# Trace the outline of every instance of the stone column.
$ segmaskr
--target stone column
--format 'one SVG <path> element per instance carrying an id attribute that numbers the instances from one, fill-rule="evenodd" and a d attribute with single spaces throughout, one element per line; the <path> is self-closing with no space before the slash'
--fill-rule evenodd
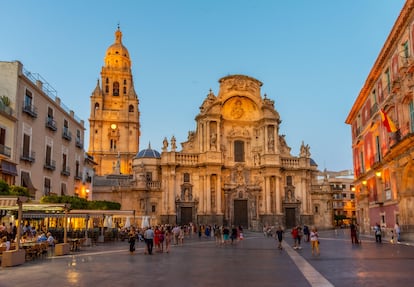
<path id="1" fill-rule="evenodd" d="M 267 176 L 265 178 L 265 186 L 266 196 L 266 200 L 265 204 L 266 204 L 265 212 L 266 214 L 270 214 L 271 207 L 271 203 L 270 186 L 270 178 L 271 177 Z"/>
<path id="2" fill-rule="evenodd" d="M 275 181 L 275 189 L 276 187 L 275 194 L 275 198 L 276 210 L 276 214 L 281 214 L 281 191 L 280 180 L 280 176 L 276 176 Z"/>
<path id="3" fill-rule="evenodd" d="M 210 215 L 211 213 L 211 175 L 206 175 L 206 213 Z"/>
<path id="4" fill-rule="evenodd" d="M 268 145 L 268 129 L 266 124 L 264 127 L 264 142 L 265 150 L 265 154 L 267 154 L 269 150 Z"/>
<path id="5" fill-rule="evenodd" d="M 222 213 L 222 207 L 221 196 L 222 192 L 221 183 L 221 176 L 218 175 L 217 177 L 216 188 L 216 213 L 221 215 Z"/>

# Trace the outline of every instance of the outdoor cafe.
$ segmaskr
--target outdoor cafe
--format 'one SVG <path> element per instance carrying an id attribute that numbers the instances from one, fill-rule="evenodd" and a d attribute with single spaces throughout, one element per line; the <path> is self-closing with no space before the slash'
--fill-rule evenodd
<path id="1" fill-rule="evenodd" d="M 111 241 L 117 239 L 117 232 L 120 227 L 128 227 L 136 223 L 135 212 L 132 210 L 128 211 L 120 210 L 71 210 L 69 204 L 63 204 L 27 203 L 27 199 L 22 197 L 8 197 L 0 197 L 0 210 L 6 212 L 6 216 L 2 217 L 2 221 L 7 224 L 11 223 L 16 226 L 18 230 L 15 242 L 9 252 L 24 251 L 24 260 L 31 260 L 47 254 L 47 249 L 45 244 L 41 245 L 34 242 L 21 242 L 22 231 L 24 226 L 29 226 L 37 232 L 46 233 L 50 232 L 55 239 L 54 255 L 67 255 L 71 251 L 79 251 L 82 246 L 89 246 L 93 243 Z M 5 263 L 5 254 L 8 252 L 1 252 L 2 265 L 11 266 L 22 264 L 20 255 L 19 260 L 11 262 Z"/>

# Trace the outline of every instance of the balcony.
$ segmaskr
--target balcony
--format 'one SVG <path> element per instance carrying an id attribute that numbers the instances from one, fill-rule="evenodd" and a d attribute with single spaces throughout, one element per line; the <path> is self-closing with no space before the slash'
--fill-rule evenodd
<path id="1" fill-rule="evenodd" d="M 33 151 L 23 151 L 20 157 L 21 160 L 24 161 L 32 163 L 35 162 L 35 152 Z"/>
<path id="2" fill-rule="evenodd" d="M 11 155 L 11 148 L 4 145 L 0 144 L 0 154 L 5 155 L 5 156 L 10 157 Z"/>
<path id="3" fill-rule="evenodd" d="M 83 148 L 83 143 L 80 138 L 76 138 L 76 147 L 77 147 L 81 149 Z"/>
<path id="4" fill-rule="evenodd" d="M 6 106 L 0 99 L 0 113 L 10 117 L 14 116 L 14 111 L 10 106 Z"/>
<path id="5" fill-rule="evenodd" d="M 54 131 L 58 130 L 57 129 L 56 121 L 51 117 L 46 117 L 46 121 L 45 126 L 51 130 Z"/>
<path id="6" fill-rule="evenodd" d="M 400 80 L 398 79 L 394 79 L 392 82 L 391 89 L 392 93 L 398 93 L 401 88 Z"/>
<path id="7" fill-rule="evenodd" d="M 62 135 L 62 138 L 68 140 L 66 141 L 71 141 L 72 138 L 71 133 L 67 127 L 64 127 Z"/>
<path id="8" fill-rule="evenodd" d="M 50 161 L 46 161 L 44 164 L 44 169 L 50 170 L 53 171 L 56 169 L 56 162 L 53 160 L 48 160 Z"/>
<path id="9" fill-rule="evenodd" d="M 23 112 L 34 118 L 37 118 L 37 108 L 33 105 L 25 103 L 23 103 Z"/>
<path id="10" fill-rule="evenodd" d="M 78 173 L 74 175 L 74 179 L 77 180 L 81 180 L 82 179 L 82 175 L 79 173 Z"/>
<path id="11" fill-rule="evenodd" d="M 61 171 L 61 175 L 66 176 L 70 176 L 70 168 L 68 167 L 63 167 Z"/>

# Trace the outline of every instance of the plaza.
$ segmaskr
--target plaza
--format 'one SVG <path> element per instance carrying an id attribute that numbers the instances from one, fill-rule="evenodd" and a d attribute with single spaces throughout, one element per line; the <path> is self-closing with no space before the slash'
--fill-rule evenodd
<path id="1" fill-rule="evenodd" d="M 410 263 L 414 257 L 414 247 L 410 243 L 392 244 L 385 237 L 382 244 L 377 244 L 372 237 L 362 237 L 362 244 L 352 246 L 348 229 L 320 231 L 321 252 L 320 256 L 312 256 L 309 243 L 303 241 L 301 250 L 293 250 L 289 229 L 285 233 L 284 249 L 281 251 L 276 249 L 276 240 L 257 232 L 246 232 L 246 239 L 233 245 L 216 246 L 213 238 L 186 238 L 183 246 L 172 246 L 170 253 L 156 253 L 152 256 L 144 254 L 144 243 L 138 243 L 136 252 L 131 255 L 128 250 L 128 243 L 120 241 L 98 244 L 64 256 L 52 256 L 31 261 L 19 266 L 0 269 L 0 287 L 21 286 L 91 286 L 98 284 L 102 286 L 137 286 L 142 284 L 146 286 L 321 286 L 410 286 L 412 279 Z"/>

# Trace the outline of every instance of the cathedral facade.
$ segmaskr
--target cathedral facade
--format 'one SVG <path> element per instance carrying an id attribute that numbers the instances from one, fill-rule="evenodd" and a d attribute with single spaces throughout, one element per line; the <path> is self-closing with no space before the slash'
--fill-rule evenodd
<path id="1" fill-rule="evenodd" d="M 213 224 L 240 225 L 253 230 L 258 230 L 267 225 L 279 225 L 290 227 L 300 224 L 312 225 L 318 223 L 325 225 L 317 227 L 330 227 L 332 222 L 328 202 L 331 195 L 323 192 L 316 184 L 317 166 L 310 156 L 310 147 L 302 142 L 299 155 L 293 156 L 284 136 L 279 133 L 281 119 L 275 108 L 274 101 L 261 94 L 262 83 L 257 79 L 244 75 L 231 75 L 219 79 L 219 89 L 217 95 L 210 91 L 201 104 L 199 113 L 196 117 L 196 129 L 189 132 L 187 140 L 178 147 L 175 137 L 164 139 L 161 153 L 149 146 L 134 155 L 130 163 L 123 163 L 122 155 L 134 149 L 123 150 L 124 146 L 117 146 L 117 151 L 109 153 L 115 163 L 101 160 L 105 156 L 108 149 L 101 148 L 102 153 L 94 152 L 96 163 L 102 164 L 100 176 L 95 177 L 93 199 L 117 201 L 121 203 L 123 210 L 135 210 L 136 218 L 151 218 L 151 224 Z M 99 141 L 110 142 L 111 128 L 111 117 L 97 118 L 95 105 L 114 107 L 114 103 L 105 102 L 105 94 L 98 86 L 91 98 L 91 141 L 96 152 L 98 145 L 106 146 Z M 136 132 L 135 148 L 138 148 L 139 128 L 139 118 L 135 116 L 133 124 Z M 134 94 L 128 100 L 137 112 L 137 99 Z M 121 119 L 130 113 L 127 108 L 122 111 L 118 108 L 117 113 Z M 122 165 L 131 166 L 131 172 L 123 172 Z M 108 74 L 109 84 L 113 84 L 113 79 Z M 100 140 L 93 139 L 97 134 L 102 136 Z M 106 95 L 111 100 L 118 98 Z M 106 77 L 102 76 L 102 81 L 106 81 Z M 126 126 L 130 124 L 117 122 Z"/>

